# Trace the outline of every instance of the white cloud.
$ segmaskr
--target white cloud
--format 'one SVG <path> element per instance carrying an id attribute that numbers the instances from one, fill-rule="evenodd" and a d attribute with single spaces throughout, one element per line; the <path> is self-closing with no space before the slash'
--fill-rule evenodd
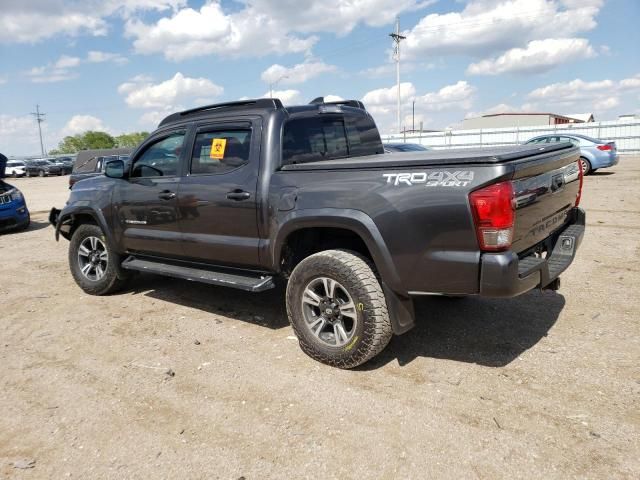
<path id="1" fill-rule="evenodd" d="M 121 54 L 108 52 L 98 51 L 89 51 L 87 55 L 87 62 L 92 63 L 100 63 L 111 62 L 120 65 L 126 64 L 130 61 Z"/>
<path id="2" fill-rule="evenodd" d="M 407 119 L 413 117 L 407 113 L 412 111 L 414 99 L 415 101 L 416 119 L 422 119 L 425 125 L 432 124 L 432 118 L 427 113 L 435 112 L 454 111 L 468 109 L 472 106 L 476 88 L 464 81 L 459 81 L 454 84 L 445 86 L 436 91 L 418 95 L 415 86 L 409 82 L 401 83 L 400 87 L 401 99 L 401 110 L 405 124 L 410 128 L 411 124 Z M 381 130 L 393 132 L 398 129 L 395 122 L 397 103 L 397 86 L 386 88 L 380 88 L 366 93 L 363 98 L 364 105 L 375 117 Z M 420 120 L 416 120 L 417 125 Z"/>
<path id="3" fill-rule="evenodd" d="M 269 15 L 256 15 L 249 6 L 239 12 L 226 15 L 218 1 L 211 1 L 197 10 L 190 8 L 181 9 L 170 17 L 161 18 L 157 23 L 148 25 L 139 20 L 129 20 L 126 25 L 126 35 L 134 39 L 134 47 L 137 52 L 145 54 L 162 53 L 168 59 L 176 61 L 213 54 L 229 56 L 239 55 L 260 56 L 271 54 L 295 53 L 308 51 L 316 42 L 316 37 L 301 38 L 290 34 Z"/>
<path id="4" fill-rule="evenodd" d="M 3 85 L 7 83 L 8 81 L 8 77 L 5 75 L 0 75 L 0 85 Z"/>
<path id="5" fill-rule="evenodd" d="M 79 35 L 102 36 L 106 35 L 108 30 L 107 17 L 118 15 L 125 18 L 136 12 L 145 11 L 163 11 L 171 8 L 175 9 L 185 4 L 185 0 L 89 0 L 79 1 L 51 0 L 35 0 L 21 1 L 4 0 L 1 5 L 0 12 L 0 43 L 35 43 L 59 35 L 66 35 L 74 37 Z"/>
<path id="6" fill-rule="evenodd" d="M 285 106 L 290 105 L 297 105 L 303 103 L 307 103 L 302 100 L 300 91 L 293 89 L 286 90 L 273 90 L 273 98 L 280 99 Z M 262 97 L 265 98 L 270 98 L 270 92 L 266 92 Z"/>
<path id="7" fill-rule="evenodd" d="M 309 52 L 319 39 L 312 34 L 318 32 L 348 33 L 360 23 L 379 27 L 392 22 L 398 13 L 427 7 L 432 1 L 406 0 L 328 0 L 321 2 L 313 0 L 242 0 L 243 8 L 225 11 L 219 0 L 207 0 L 200 9 L 183 8 L 152 23 L 146 23 L 138 19 L 130 19 L 126 25 L 126 35 L 134 40 L 133 44 L 136 51 L 143 54 L 162 54 L 168 59 L 176 61 L 207 55 L 260 57 L 264 55 Z"/>
<path id="8" fill-rule="evenodd" d="M 329 94 L 323 97 L 325 102 L 333 102 L 342 101 L 345 99 L 342 97 L 337 95 Z"/>
<path id="9" fill-rule="evenodd" d="M 546 72 L 557 66 L 568 62 L 592 57 L 597 54 L 586 39 L 578 38 L 562 38 L 558 39 L 550 38 L 543 40 L 533 40 L 524 48 L 514 48 L 495 58 L 487 59 L 472 64 L 467 68 L 467 73 L 477 75 L 497 75 L 505 73 L 533 74 Z"/>
<path id="10" fill-rule="evenodd" d="M 452 85 L 448 85 L 435 92 L 428 93 L 416 99 L 416 103 L 422 108 L 428 111 L 439 111 L 453 109 L 467 109 L 471 107 L 476 88 L 464 81 L 459 81 Z"/>
<path id="11" fill-rule="evenodd" d="M 395 85 L 388 88 L 381 88 L 370 91 L 364 95 L 362 100 L 366 107 L 371 113 L 378 114 L 387 114 L 396 110 L 398 89 Z M 405 104 L 416 96 L 416 90 L 413 84 L 409 82 L 404 82 L 400 84 L 400 95 L 401 103 Z"/>
<path id="12" fill-rule="evenodd" d="M 81 60 L 77 57 L 62 55 L 56 62 L 50 63 L 44 66 L 30 68 L 26 73 L 32 83 L 53 83 L 72 79 L 77 77 L 77 73 L 73 69 L 79 65 Z"/>
<path id="13" fill-rule="evenodd" d="M 468 55 L 485 55 L 518 47 L 524 47 L 529 41 L 554 37 L 560 32 L 566 36 L 593 29 L 597 24 L 595 19 L 602 5 L 602 0 L 592 1 L 559 2 L 555 0 L 470 0 L 462 11 L 442 14 L 431 14 L 424 17 L 410 30 L 403 33 L 408 37 L 402 44 L 404 55 L 408 58 L 422 58 L 427 55 L 438 56 L 455 54 Z"/>
<path id="14" fill-rule="evenodd" d="M 37 124 L 31 115 L 15 116 L 0 114 L 0 145 L 2 149 L 2 153 L 6 155 L 40 154 L 40 147 Z M 47 141 L 48 126 L 47 122 L 42 124 L 44 140 Z"/>
<path id="15" fill-rule="evenodd" d="M 178 72 L 170 79 L 154 85 L 147 77 L 138 77 L 122 84 L 118 88 L 118 92 L 125 96 L 125 101 L 130 107 L 139 108 L 159 108 L 175 105 L 179 102 L 186 102 L 199 98 L 209 98 L 216 97 L 222 94 L 224 89 L 205 78 L 195 78 L 185 77 L 182 73 Z"/>
<path id="16" fill-rule="evenodd" d="M 336 67 L 325 63 L 321 61 L 309 61 L 295 65 L 292 67 L 287 67 L 277 64 L 271 66 L 261 73 L 261 79 L 268 84 L 276 83 L 286 85 L 292 85 L 304 83 L 310 79 L 325 73 L 336 71 Z"/>
<path id="17" fill-rule="evenodd" d="M 593 81 L 585 81 L 581 79 L 577 79 L 567 82 L 560 82 L 541 87 L 533 90 L 527 96 L 531 102 L 530 107 L 540 109 L 566 109 L 601 112 L 613 109 L 623 104 L 623 97 L 640 91 L 640 74 L 617 81 L 608 79 Z"/>
<path id="18" fill-rule="evenodd" d="M 100 131 L 109 132 L 112 130 L 105 126 L 102 120 L 94 116 L 88 115 L 75 115 L 67 122 L 61 131 L 61 136 L 65 136 L 79 134 L 89 130 L 94 131 Z"/>

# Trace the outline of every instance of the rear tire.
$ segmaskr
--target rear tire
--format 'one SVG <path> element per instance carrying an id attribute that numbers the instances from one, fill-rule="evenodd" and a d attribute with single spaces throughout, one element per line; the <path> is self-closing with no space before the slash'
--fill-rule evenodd
<path id="1" fill-rule="evenodd" d="M 582 165 L 583 175 L 584 177 L 592 172 L 591 165 L 588 159 L 584 158 L 585 157 L 580 157 L 580 161 Z"/>
<path id="2" fill-rule="evenodd" d="M 369 260 L 354 252 L 343 250 L 328 250 L 309 256 L 298 264 L 292 273 L 287 286 L 286 301 L 289 320 L 295 332 L 302 350 L 311 358 L 331 366 L 346 369 L 354 368 L 366 362 L 382 351 L 388 344 L 393 334 L 384 294 L 375 272 L 375 268 Z"/>
<path id="3" fill-rule="evenodd" d="M 74 279 L 80 288 L 86 293 L 99 296 L 114 293 L 123 287 L 129 277 L 120 267 L 121 259 L 110 247 L 102 230 L 99 226 L 91 224 L 83 224 L 76 229 L 70 242 L 68 254 L 70 269 Z"/>

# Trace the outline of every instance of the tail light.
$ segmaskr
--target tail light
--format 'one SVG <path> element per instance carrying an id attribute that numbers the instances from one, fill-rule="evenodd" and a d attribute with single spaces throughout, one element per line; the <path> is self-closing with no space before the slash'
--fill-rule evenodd
<path id="1" fill-rule="evenodd" d="M 575 206 L 578 207 L 580 203 L 583 185 L 584 174 L 582 161 L 579 160 L 577 163 L 578 163 L 579 173 L 579 190 L 576 199 Z"/>
<path id="2" fill-rule="evenodd" d="M 513 239 L 513 230 L 515 214 L 514 203 L 514 191 L 510 181 L 499 183 L 471 192 L 469 196 L 474 218 L 477 237 L 482 251 L 500 251 L 509 249 Z"/>
<path id="3" fill-rule="evenodd" d="M 612 150 L 612 146 L 609 144 L 606 144 L 602 145 L 597 145 L 597 149 L 603 151 L 610 151 Z"/>

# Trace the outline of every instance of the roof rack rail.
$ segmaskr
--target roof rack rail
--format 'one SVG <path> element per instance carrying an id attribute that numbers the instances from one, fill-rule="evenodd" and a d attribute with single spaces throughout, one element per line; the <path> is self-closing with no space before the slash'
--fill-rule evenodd
<path id="1" fill-rule="evenodd" d="M 237 108 L 244 107 L 248 109 L 278 109 L 283 108 L 283 104 L 279 99 L 267 98 L 261 98 L 259 99 L 253 99 L 229 102 L 207 105 L 186 110 L 169 115 L 160 122 L 159 126 L 160 126 L 180 120 L 187 116 L 207 111 L 228 108 Z"/>
<path id="2" fill-rule="evenodd" d="M 309 103 L 312 104 L 337 105 L 342 105 L 361 109 L 366 110 L 364 103 L 358 100 L 348 100 L 332 101 L 326 102 L 323 97 L 318 97 L 313 100 Z"/>

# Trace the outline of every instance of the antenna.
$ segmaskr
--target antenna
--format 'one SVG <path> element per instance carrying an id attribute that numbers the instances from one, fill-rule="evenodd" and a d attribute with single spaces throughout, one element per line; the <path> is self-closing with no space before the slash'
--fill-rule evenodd
<path id="1" fill-rule="evenodd" d="M 406 36 L 400 35 L 400 30 L 399 17 L 396 17 L 396 28 L 394 33 L 388 35 L 393 39 L 394 45 L 394 53 L 393 57 L 396 62 L 397 91 L 397 132 L 399 135 L 401 128 L 401 103 L 400 80 L 400 45 L 401 41 L 405 40 Z"/>
<path id="2" fill-rule="evenodd" d="M 36 112 L 31 113 L 35 118 L 37 122 L 38 126 L 39 134 L 41 149 L 41 153 L 42 157 L 45 157 L 46 155 L 44 148 L 43 140 L 42 136 L 41 123 L 45 121 L 43 117 L 47 114 L 41 113 L 40 113 L 39 109 L 39 105 L 36 105 Z"/>

